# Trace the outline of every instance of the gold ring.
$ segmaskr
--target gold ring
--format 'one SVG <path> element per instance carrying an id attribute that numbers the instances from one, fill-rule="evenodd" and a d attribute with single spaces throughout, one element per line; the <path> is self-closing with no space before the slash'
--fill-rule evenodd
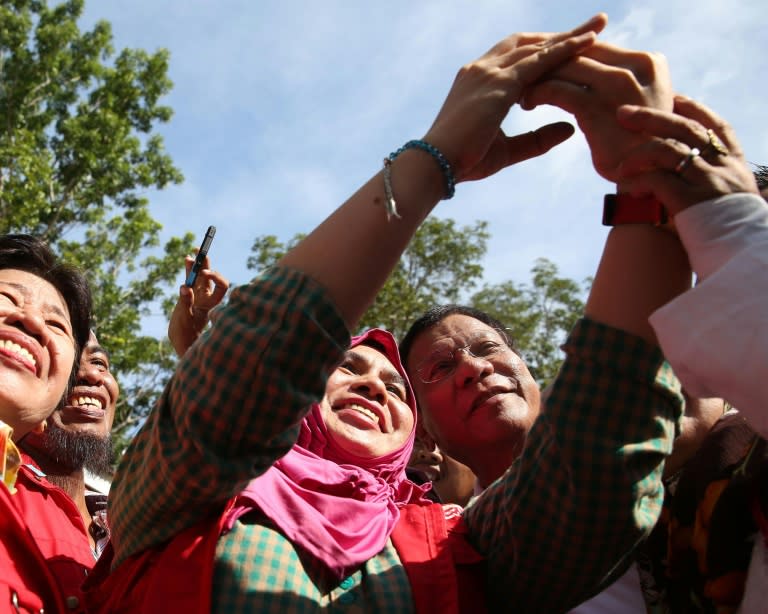
<path id="1" fill-rule="evenodd" d="M 707 129 L 708 143 L 701 155 L 703 156 L 713 151 L 721 156 L 725 156 L 729 155 L 729 151 L 722 141 L 712 129 Z"/>
<path id="2" fill-rule="evenodd" d="M 689 166 L 693 159 L 700 155 L 701 151 L 697 147 L 693 147 L 686 156 L 682 158 L 676 166 L 674 170 L 675 173 L 680 174 Z"/>

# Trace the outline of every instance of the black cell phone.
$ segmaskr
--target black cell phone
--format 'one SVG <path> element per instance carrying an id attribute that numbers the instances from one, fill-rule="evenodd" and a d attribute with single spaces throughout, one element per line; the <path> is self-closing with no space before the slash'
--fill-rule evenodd
<path id="1" fill-rule="evenodd" d="M 199 271 L 208 252 L 212 241 L 215 235 L 216 230 L 215 226 L 209 226 L 207 230 L 194 262 L 186 279 L 185 284 L 190 287 L 194 285 Z"/>

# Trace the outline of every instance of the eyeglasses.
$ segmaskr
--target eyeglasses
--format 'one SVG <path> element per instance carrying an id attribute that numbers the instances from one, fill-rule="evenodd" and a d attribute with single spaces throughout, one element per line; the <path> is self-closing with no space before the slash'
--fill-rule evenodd
<path id="1" fill-rule="evenodd" d="M 415 370 L 420 380 L 426 384 L 436 383 L 454 374 L 457 367 L 459 353 L 464 352 L 470 357 L 488 360 L 512 351 L 508 344 L 506 334 L 498 329 L 492 329 L 496 335 L 485 332 L 470 341 L 467 345 L 454 349 L 434 353 Z"/>

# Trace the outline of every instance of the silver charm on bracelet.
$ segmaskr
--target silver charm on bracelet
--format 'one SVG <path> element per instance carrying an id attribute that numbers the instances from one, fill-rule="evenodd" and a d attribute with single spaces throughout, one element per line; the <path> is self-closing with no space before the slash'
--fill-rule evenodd
<path id="1" fill-rule="evenodd" d="M 400 219 L 401 217 L 398 213 L 392 187 L 391 178 L 391 167 L 392 161 L 388 157 L 383 160 L 384 167 L 383 172 L 385 199 L 385 208 L 387 217 L 387 221 L 390 221 L 394 217 Z"/>

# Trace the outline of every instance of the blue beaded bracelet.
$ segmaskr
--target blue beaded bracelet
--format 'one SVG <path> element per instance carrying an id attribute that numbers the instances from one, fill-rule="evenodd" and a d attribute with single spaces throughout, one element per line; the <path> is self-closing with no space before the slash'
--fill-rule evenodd
<path id="1" fill-rule="evenodd" d="M 456 180 L 450 164 L 443 154 L 434 146 L 422 140 L 410 140 L 405 144 L 394 152 L 389 155 L 388 159 L 393 162 L 397 156 L 407 150 L 415 148 L 423 150 L 432 156 L 438 164 L 445 180 L 446 192 L 444 200 L 451 199 L 455 193 Z"/>

